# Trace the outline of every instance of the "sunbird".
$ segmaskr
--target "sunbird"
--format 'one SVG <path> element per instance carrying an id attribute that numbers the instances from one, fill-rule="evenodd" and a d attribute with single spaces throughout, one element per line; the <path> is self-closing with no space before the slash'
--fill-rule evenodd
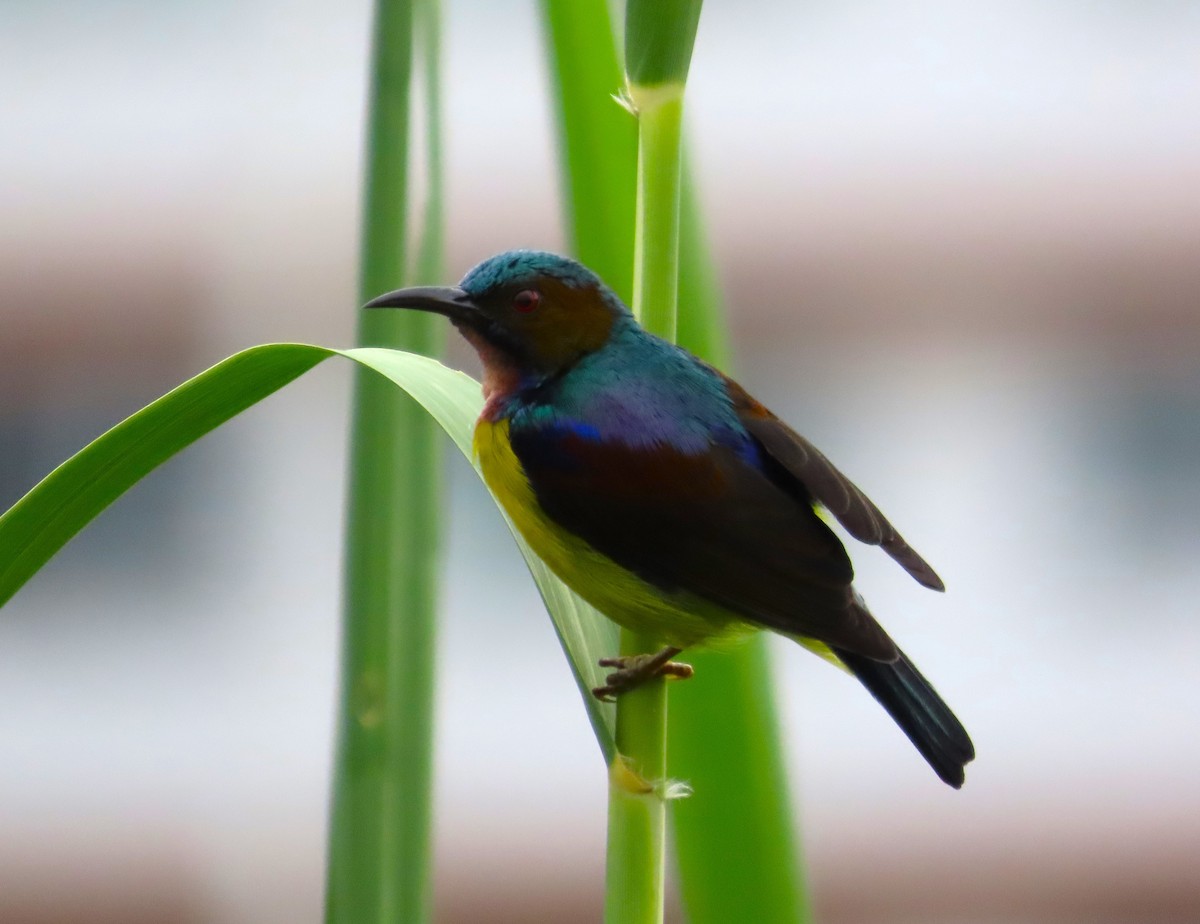
<path id="1" fill-rule="evenodd" d="M 867 497 L 817 449 L 748 394 L 739 384 L 685 350 L 644 330 L 624 303 L 596 274 L 574 260 L 545 251 L 514 250 L 491 257 L 470 270 L 457 287 L 411 287 L 380 295 L 364 307 L 416 309 L 445 315 L 477 351 L 482 361 L 484 406 L 474 432 L 474 446 L 485 481 L 535 552 L 574 591 L 616 623 L 662 641 L 662 651 L 600 662 L 617 668 L 593 694 L 611 699 L 660 674 L 687 676 L 691 668 L 670 660 L 690 645 L 721 643 L 762 627 L 787 636 L 851 672 L 882 705 L 944 782 L 958 789 L 975 748 L 963 726 L 929 683 L 874 618 L 853 585 L 853 570 L 844 546 L 817 511 L 822 506 L 857 540 L 881 547 L 921 585 L 942 592 L 945 584 Z"/>

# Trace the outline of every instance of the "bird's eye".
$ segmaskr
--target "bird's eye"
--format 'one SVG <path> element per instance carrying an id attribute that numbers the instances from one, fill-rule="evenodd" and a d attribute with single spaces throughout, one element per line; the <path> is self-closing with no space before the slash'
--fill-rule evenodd
<path id="1" fill-rule="evenodd" d="M 513 300 L 513 306 L 518 312 L 525 313 L 529 313 L 535 310 L 538 306 L 541 297 L 539 292 L 535 290 L 522 290 L 516 294 Z"/>

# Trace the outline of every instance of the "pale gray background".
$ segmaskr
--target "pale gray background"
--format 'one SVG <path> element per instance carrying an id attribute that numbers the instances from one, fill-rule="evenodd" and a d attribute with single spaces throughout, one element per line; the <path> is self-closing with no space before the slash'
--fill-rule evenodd
<path id="1" fill-rule="evenodd" d="M 972 729 L 980 756 L 960 794 L 941 786 L 862 689 L 789 644 L 776 645 L 781 701 L 816 900 L 827 922 L 1193 921 L 1200 916 L 1200 822 L 1196 583 L 1200 504 L 1200 6 L 1186 2 L 790 3 L 708 3 L 695 55 L 688 110 L 705 205 L 732 314 L 739 378 L 856 478 L 948 580 L 945 598 L 923 592 L 877 551 L 855 550 L 863 593 Z M 349 370 L 332 362 L 179 457 L 111 509 L 0 613 L 0 921 L 288 922 L 319 919 L 336 657 L 340 515 Z M 144 4 L 15 0 L 0 10 L 0 496 L 5 506 L 71 451 L 163 390 L 241 347 L 269 340 L 351 343 L 367 10 L 365 4 L 246 2 Z M 458 457 L 452 457 L 438 712 L 437 899 L 440 921 L 598 920 L 606 783 L 597 748 L 535 592 L 485 495 Z M 446 11 L 450 279 L 496 249 L 562 246 L 541 47 L 532 4 L 462 1 Z M 475 368 L 458 343 L 450 362 Z"/>

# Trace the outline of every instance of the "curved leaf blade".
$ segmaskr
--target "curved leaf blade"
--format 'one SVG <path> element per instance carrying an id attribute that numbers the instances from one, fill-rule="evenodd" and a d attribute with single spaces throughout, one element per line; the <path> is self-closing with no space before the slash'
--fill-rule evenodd
<path id="1" fill-rule="evenodd" d="M 212 430 L 295 379 L 329 357 L 340 354 L 401 386 L 430 413 L 474 466 L 471 436 L 482 402 L 478 382 L 427 357 L 381 348 L 338 350 L 306 344 L 280 343 L 253 347 L 236 354 L 187 381 L 113 427 L 56 468 L 0 518 L 0 607 L 6 602 L 80 530 L 150 471 Z M 613 756 L 614 707 L 594 700 L 589 690 L 603 681 L 597 660 L 616 651 L 616 627 L 562 584 L 536 556 L 508 522 L 548 609 L 573 671 L 606 762 Z"/>
<path id="2" fill-rule="evenodd" d="M 99 513 L 145 475 L 192 442 L 307 371 L 327 355 L 299 345 L 280 344 L 254 348 L 235 354 L 124 420 L 56 468 L 0 518 L 0 606 L 9 600 L 42 566 Z"/>
<path id="3" fill-rule="evenodd" d="M 504 511 L 497 505 L 517 543 L 547 608 L 578 685 L 606 763 L 615 755 L 615 705 L 595 700 L 590 691 L 603 683 L 603 672 L 597 663 L 600 658 L 616 654 L 618 633 L 613 623 L 580 598 L 556 577 L 526 543 Z M 480 387 L 475 380 L 426 357 L 379 348 L 362 348 L 340 352 L 388 378 L 412 395 L 439 423 L 479 473 L 471 444 L 474 422 L 482 407 Z"/>

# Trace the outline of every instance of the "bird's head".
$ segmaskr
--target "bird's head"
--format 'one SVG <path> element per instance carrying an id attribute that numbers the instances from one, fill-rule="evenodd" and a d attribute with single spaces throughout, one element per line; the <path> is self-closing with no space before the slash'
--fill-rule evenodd
<path id="1" fill-rule="evenodd" d="M 445 314 L 478 351 L 495 386 L 510 387 L 518 381 L 542 380 L 560 374 L 584 356 L 605 346 L 617 324 L 632 317 L 628 309 L 594 273 L 572 259 L 546 252 L 514 250 L 491 257 L 470 270 L 457 287 L 413 287 L 384 294 L 367 303 L 366 308 L 407 308 Z"/>

